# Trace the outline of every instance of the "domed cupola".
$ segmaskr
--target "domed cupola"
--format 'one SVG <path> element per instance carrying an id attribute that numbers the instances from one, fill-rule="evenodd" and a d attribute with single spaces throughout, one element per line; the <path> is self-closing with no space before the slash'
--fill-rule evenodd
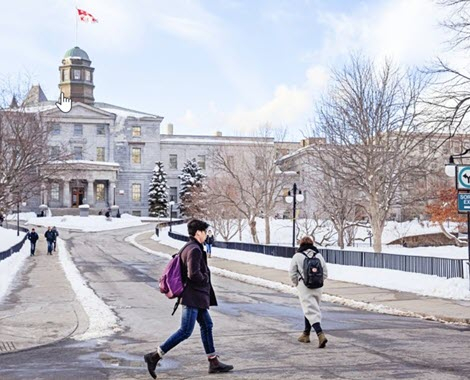
<path id="1" fill-rule="evenodd" d="M 65 97 L 71 98 L 75 102 L 80 102 L 93 105 L 94 101 L 93 89 L 94 91 L 93 76 L 94 69 L 91 65 L 91 61 L 86 52 L 78 47 L 74 47 L 66 52 L 62 61 L 62 65 L 59 67 L 60 77 L 59 90 L 63 92 Z"/>

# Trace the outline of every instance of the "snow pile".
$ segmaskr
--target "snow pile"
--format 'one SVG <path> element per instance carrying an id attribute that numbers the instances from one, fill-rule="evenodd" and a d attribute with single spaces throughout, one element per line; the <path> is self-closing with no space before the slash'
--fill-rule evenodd
<path id="1" fill-rule="evenodd" d="M 111 335 L 119 330 L 118 323 L 118 319 L 112 311 L 94 292 L 86 283 L 73 262 L 63 240 L 59 238 L 58 242 L 59 260 L 78 300 L 81 304 L 87 315 L 89 320 L 89 326 L 87 331 L 81 335 L 73 337 L 77 340 L 84 340 L 98 338 Z"/>
<path id="2" fill-rule="evenodd" d="M 107 220 L 105 216 L 90 216 L 86 217 L 74 216 L 62 216 L 35 218 L 29 219 L 27 223 L 29 225 L 44 226 L 44 227 L 51 226 L 55 226 L 58 228 L 64 228 L 80 230 L 86 232 L 100 231 L 139 226 L 146 224 L 141 222 L 140 218 L 132 216 L 124 213 L 120 218 L 112 218 L 111 220 Z"/>
<path id="3" fill-rule="evenodd" d="M 21 268 L 24 264 L 25 260 L 30 254 L 30 243 L 25 243 L 20 251 L 13 254 L 9 257 L 5 259 L 0 261 L 0 303 L 5 296 L 9 293 L 11 284 L 15 277 L 17 273 Z M 3 238 L 9 236 L 11 231 L 0 228 L 0 237 L 3 247 Z M 18 240 L 11 239 L 7 246 L 11 246 L 17 243 Z M 16 237 L 16 233 L 15 231 L 15 239 Z"/>

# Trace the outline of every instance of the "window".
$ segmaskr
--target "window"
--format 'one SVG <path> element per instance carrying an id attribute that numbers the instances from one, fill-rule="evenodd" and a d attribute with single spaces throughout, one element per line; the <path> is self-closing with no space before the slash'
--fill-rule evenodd
<path id="1" fill-rule="evenodd" d="M 80 70 L 74 69 L 73 72 L 73 79 L 76 80 L 80 80 L 81 78 L 81 74 Z"/>
<path id="2" fill-rule="evenodd" d="M 256 156 L 255 159 L 255 166 L 256 170 L 263 170 L 264 166 L 263 157 L 259 156 Z"/>
<path id="3" fill-rule="evenodd" d="M 204 170 L 206 169 L 206 156 L 204 155 L 198 155 L 197 158 L 197 162 L 200 168 Z"/>
<path id="4" fill-rule="evenodd" d="M 51 146 L 50 149 L 50 158 L 53 159 L 58 159 L 60 155 L 60 147 L 58 146 Z"/>
<path id="5" fill-rule="evenodd" d="M 59 190 L 60 188 L 58 183 L 55 183 L 51 184 L 51 200 L 55 201 L 59 201 L 60 199 L 60 195 Z"/>
<path id="6" fill-rule="evenodd" d="M 80 146 L 75 146 L 73 150 L 74 154 L 74 159 L 77 160 L 82 160 L 83 156 L 83 148 Z"/>
<path id="7" fill-rule="evenodd" d="M 141 215 L 141 211 L 139 210 L 132 210 L 132 216 L 140 217 Z"/>
<path id="8" fill-rule="evenodd" d="M 60 131 L 61 129 L 59 124 L 54 124 L 52 127 L 52 135 L 60 135 Z"/>
<path id="9" fill-rule="evenodd" d="M 99 147 L 95 148 L 97 149 L 96 161 L 101 161 L 101 162 L 105 161 L 105 148 L 103 147 Z"/>
<path id="10" fill-rule="evenodd" d="M 97 127 L 97 135 L 104 135 L 106 134 L 105 130 L 105 126 L 107 125 L 104 124 L 98 124 Z"/>
<path id="11" fill-rule="evenodd" d="M 70 71 L 68 70 L 64 70 L 64 81 L 70 81 Z"/>
<path id="12" fill-rule="evenodd" d="M 105 201 L 105 185 L 102 183 L 98 183 L 96 186 L 96 201 Z"/>
<path id="13" fill-rule="evenodd" d="M 132 129 L 132 137 L 140 137 L 141 135 L 141 126 L 133 126 Z"/>
<path id="14" fill-rule="evenodd" d="M 132 147 L 132 163 L 135 164 L 141 164 L 141 148 Z"/>
<path id="15" fill-rule="evenodd" d="M 136 202 L 140 202 L 141 200 L 141 184 L 132 184 L 132 192 L 131 190 L 132 196 L 132 201 Z"/>
<path id="16" fill-rule="evenodd" d="M 170 154 L 169 157 L 169 168 L 172 169 L 177 169 L 177 155 L 173 154 Z"/>
<path id="17" fill-rule="evenodd" d="M 85 80 L 89 82 L 91 82 L 91 72 L 87 70 L 85 72 Z"/>
<path id="18" fill-rule="evenodd" d="M 234 167 L 234 156 L 228 156 L 227 159 L 227 164 L 230 169 L 233 169 Z"/>
<path id="19" fill-rule="evenodd" d="M 83 134 L 83 125 L 81 124 L 74 124 L 74 136 L 82 136 Z"/>
<path id="20" fill-rule="evenodd" d="M 169 201 L 172 201 L 177 202 L 177 187 L 170 187 L 169 192 Z"/>

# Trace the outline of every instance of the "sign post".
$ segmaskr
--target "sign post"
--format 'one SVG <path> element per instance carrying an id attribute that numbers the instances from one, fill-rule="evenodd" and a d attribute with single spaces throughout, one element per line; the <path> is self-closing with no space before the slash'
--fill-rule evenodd
<path id="1" fill-rule="evenodd" d="M 458 213 L 467 213 L 467 236 L 468 258 L 468 262 L 469 280 L 470 278 L 470 166 L 466 165 L 458 165 L 456 168 L 456 187 L 458 191 Z"/>

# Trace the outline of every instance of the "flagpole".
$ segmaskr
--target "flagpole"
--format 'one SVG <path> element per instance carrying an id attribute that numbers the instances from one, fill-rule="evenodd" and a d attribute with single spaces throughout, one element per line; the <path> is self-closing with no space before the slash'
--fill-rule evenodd
<path id="1" fill-rule="evenodd" d="M 78 8 L 76 7 L 75 17 L 76 19 L 75 41 L 75 46 L 78 46 Z"/>

